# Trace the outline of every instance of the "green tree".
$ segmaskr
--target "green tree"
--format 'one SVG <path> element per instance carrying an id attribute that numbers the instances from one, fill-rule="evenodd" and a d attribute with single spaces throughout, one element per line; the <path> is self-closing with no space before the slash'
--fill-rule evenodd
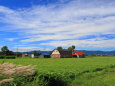
<path id="1" fill-rule="evenodd" d="M 3 46 L 1 49 L 1 50 L 4 55 L 8 55 L 9 54 L 9 50 L 7 46 Z"/>
<path id="2" fill-rule="evenodd" d="M 58 50 L 62 50 L 63 48 L 60 46 L 57 47 Z"/>
<path id="3" fill-rule="evenodd" d="M 0 55 L 3 55 L 3 52 L 0 51 Z"/>
<path id="4" fill-rule="evenodd" d="M 75 45 L 72 45 L 72 49 L 74 50 L 75 49 Z"/>
<path id="5" fill-rule="evenodd" d="M 21 57 L 23 55 L 19 52 L 17 52 L 14 54 L 18 57 Z"/>
<path id="6" fill-rule="evenodd" d="M 33 54 L 38 56 L 39 55 L 38 51 L 37 53 L 35 49 L 33 52 Z"/>
<path id="7" fill-rule="evenodd" d="M 13 51 L 10 51 L 7 46 L 3 46 L 1 49 L 1 50 L 3 54 L 4 55 L 8 56 L 9 55 L 14 55 Z"/>
<path id="8" fill-rule="evenodd" d="M 67 49 L 71 51 L 74 50 L 75 48 L 75 47 L 73 44 L 72 46 Z"/>
<path id="9" fill-rule="evenodd" d="M 9 50 L 8 55 L 15 55 L 14 52 Z"/>
<path id="10" fill-rule="evenodd" d="M 72 47 L 69 47 L 68 50 L 71 51 L 73 50 Z"/>

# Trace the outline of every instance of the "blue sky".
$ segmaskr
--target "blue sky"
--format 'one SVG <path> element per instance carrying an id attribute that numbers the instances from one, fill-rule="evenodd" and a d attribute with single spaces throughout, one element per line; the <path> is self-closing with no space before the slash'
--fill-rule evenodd
<path id="1" fill-rule="evenodd" d="M 18 47 L 19 51 L 20 51 L 41 50 L 51 50 L 57 47 L 58 46 L 62 46 L 66 48 L 72 45 L 75 45 L 78 50 L 82 49 L 83 50 L 105 50 L 103 51 L 115 50 L 115 0 L 0 0 L 0 48 L 5 45 L 9 47 L 10 50 L 16 51 Z"/>

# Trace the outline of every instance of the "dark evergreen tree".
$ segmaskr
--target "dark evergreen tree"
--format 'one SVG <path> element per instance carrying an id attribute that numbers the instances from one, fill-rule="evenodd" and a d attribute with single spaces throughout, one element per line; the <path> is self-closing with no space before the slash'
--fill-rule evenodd
<path id="1" fill-rule="evenodd" d="M 57 47 L 58 50 L 62 50 L 63 48 L 60 46 Z"/>
<path id="2" fill-rule="evenodd" d="M 75 47 L 73 44 L 72 46 L 67 49 L 71 51 L 74 50 L 75 48 Z"/>

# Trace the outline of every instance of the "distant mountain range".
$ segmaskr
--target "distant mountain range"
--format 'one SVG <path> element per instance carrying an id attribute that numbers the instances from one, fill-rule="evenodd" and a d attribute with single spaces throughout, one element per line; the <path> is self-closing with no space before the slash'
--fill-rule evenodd
<path id="1" fill-rule="evenodd" d="M 43 51 L 37 50 L 39 51 L 35 51 L 37 52 L 44 55 L 51 55 L 49 54 L 53 51 Z M 28 51 L 30 52 L 21 52 L 24 53 L 33 53 L 33 51 Z"/>
<path id="2" fill-rule="evenodd" d="M 87 55 L 115 55 L 115 51 L 94 51 L 84 50 L 80 50 L 82 51 Z M 52 51 L 39 51 L 41 50 L 37 51 L 38 52 L 45 55 L 49 55 Z M 33 53 L 33 51 L 29 51 L 28 53 Z M 25 53 L 27 52 L 23 52 L 21 53 Z"/>
<path id="3" fill-rule="evenodd" d="M 94 51 L 82 50 L 85 54 L 90 55 L 115 55 L 115 51 Z"/>

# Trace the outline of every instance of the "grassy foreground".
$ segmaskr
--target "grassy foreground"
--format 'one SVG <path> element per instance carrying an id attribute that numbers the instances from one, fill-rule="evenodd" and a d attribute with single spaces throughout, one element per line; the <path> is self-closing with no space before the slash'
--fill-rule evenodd
<path id="1" fill-rule="evenodd" d="M 39 80 L 40 84 L 37 83 L 36 78 L 30 85 L 30 82 L 26 83 L 27 86 L 61 86 L 67 86 L 65 85 L 74 86 L 115 86 L 115 57 L 113 56 L 108 57 L 104 56 L 105 57 L 99 57 L 81 58 L 73 58 L 55 59 L 38 59 L 26 58 L 8 59 L 0 59 L 0 64 L 4 63 L 5 62 L 13 63 L 19 65 L 19 64 L 24 65 L 36 65 L 37 74 L 38 75 L 34 77 L 39 78 L 42 80 Z M 44 84 L 45 83 L 47 84 Z"/>

